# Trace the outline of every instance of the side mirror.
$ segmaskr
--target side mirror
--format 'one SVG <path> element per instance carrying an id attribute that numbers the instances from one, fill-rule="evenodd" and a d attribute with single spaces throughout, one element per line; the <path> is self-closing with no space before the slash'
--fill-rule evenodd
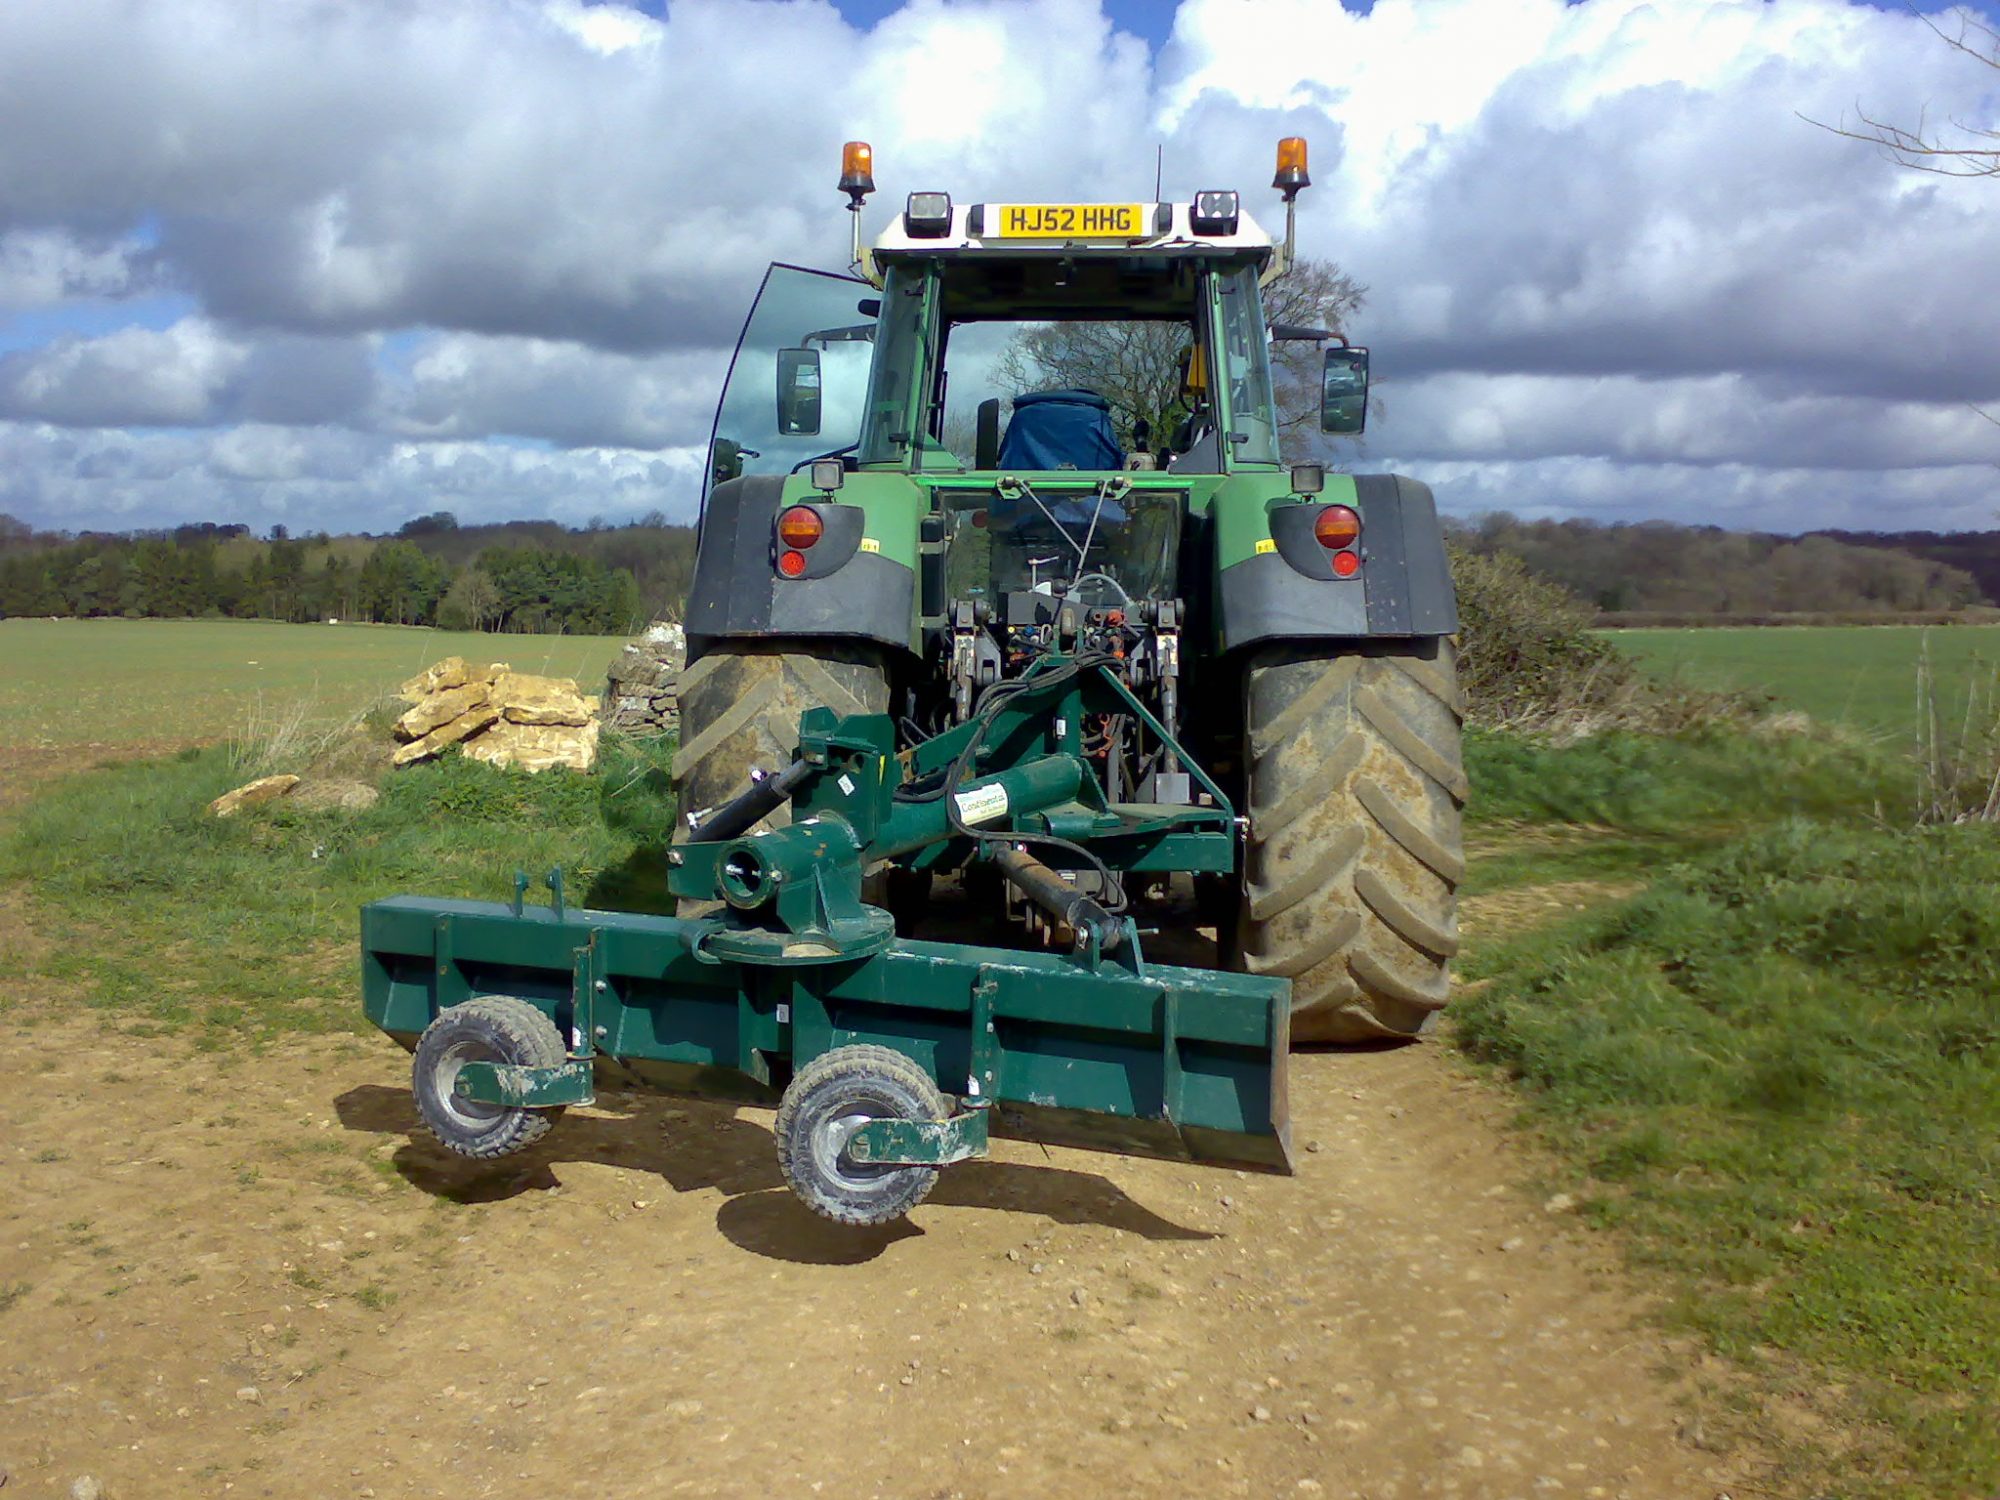
<path id="1" fill-rule="evenodd" d="M 816 436 L 821 431 L 821 356 L 819 350 L 806 348 L 784 348 L 777 351 L 776 382 L 776 401 L 779 434 L 786 436 Z"/>
<path id="2" fill-rule="evenodd" d="M 744 465 L 744 450 L 738 441 L 718 436 L 714 442 L 711 454 L 710 488 L 741 476 Z"/>
<path id="3" fill-rule="evenodd" d="M 1348 346 L 1327 349 L 1324 356 L 1320 428 L 1328 434 L 1353 435 L 1363 433 L 1365 426 L 1369 377 L 1369 351 L 1365 348 Z"/>

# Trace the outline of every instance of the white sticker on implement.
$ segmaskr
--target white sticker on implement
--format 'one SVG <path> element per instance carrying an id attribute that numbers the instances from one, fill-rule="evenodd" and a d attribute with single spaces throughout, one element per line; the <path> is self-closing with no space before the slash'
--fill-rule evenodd
<path id="1" fill-rule="evenodd" d="M 850 775 L 843 773 L 837 779 L 837 784 L 844 795 L 852 795 L 855 788 L 855 783 Z"/>
<path id="2" fill-rule="evenodd" d="M 955 795 L 954 800 L 961 819 L 969 826 L 993 821 L 1006 815 L 1009 808 L 1008 794 L 1003 784 L 996 782 L 973 788 Z"/>

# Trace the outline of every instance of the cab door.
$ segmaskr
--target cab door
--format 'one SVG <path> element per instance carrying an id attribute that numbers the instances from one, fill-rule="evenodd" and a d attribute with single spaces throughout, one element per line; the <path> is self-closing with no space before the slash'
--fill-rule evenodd
<path id="1" fill-rule="evenodd" d="M 859 279 L 782 264 L 769 266 L 733 355 L 709 445 L 702 503 L 717 484 L 742 475 L 786 473 L 812 458 L 848 449 L 858 442 L 880 305 L 871 285 Z"/>

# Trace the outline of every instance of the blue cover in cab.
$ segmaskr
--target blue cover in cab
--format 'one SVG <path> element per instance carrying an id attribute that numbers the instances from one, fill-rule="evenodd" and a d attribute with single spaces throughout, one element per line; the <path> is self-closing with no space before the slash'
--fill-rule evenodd
<path id="1" fill-rule="evenodd" d="M 1090 391 L 1067 389 L 1024 394 L 1013 399 L 1013 415 L 1000 448 L 998 463 L 1001 470 L 1046 471 L 1067 468 L 1082 470 L 1114 471 L 1123 468 L 1123 455 L 1113 432 L 1106 399 Z"/>

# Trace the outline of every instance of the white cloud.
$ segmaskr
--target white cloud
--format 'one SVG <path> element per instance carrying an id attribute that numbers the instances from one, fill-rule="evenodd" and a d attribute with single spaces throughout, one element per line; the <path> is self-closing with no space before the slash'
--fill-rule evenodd
<path id="1" fill-rule="evenodd" d="M 663 447 L 705 443 L 715 409 L 716 393 L 727 368 L 727 351 L 694 351 L 646 356 L 596 350 L 571 342 L 455 334 L 432 339 L 410 362 L 407 377 L 393 381 L 383 395 L 382 424 L 385 429 L 409 437 L 481 437 L 498 432 L 576 446 Z"/>
<path id="2" fill-rule="evenodd" d="M 46 229 L 0 232 L 0 309 L 40 307 L 79 298 L 111 298 L 129 296 L 151 288 L 147 249 L 135 238 L 85 238 L 60 229 Z"/>
<path id="3" fill-rule="evenodd" d="M 298 531 L 391 530 L 410 517 L 443 508 L 480 521 L 549 517 L 571 524 L 656 510 L 691 521 L 692 482 L 703 460 L 700 449 L 678 448 L 654 452 L 602 447 L 550 450 L 496 442 L 403 443 L 351 431 L 247 425 L 205 433 L 68 429 L 38 424 L 0 422 L 0 509 L 52 529 L 118 529 L 168 525 L 186 517 L 245 523 L 259 529 L 279 521 Z"/>
<path id="4" fill-rule="evenodd" d="M 71 426 L 87 427 L 135 423 L 166 426 L 204 424 L 212 419 L 219 394 L 241 368 L 249 351 L 202 320 L 188 319 L 162 331 L 133 326 L 96 338 L 63 337 L 42 348 L 0 357 L 0 412 Z"/>
<path id="5" fill-rule="evenodd" d="M 2000 464 L 2000 428 L 1964 405 L 1767 389 L 1758 380 L 1733 374 L 1671 379 L 1450 373 L 1381 388 L 1398 458 L 1519 461 L 1556 457 L 1600 456 L 1625 463 L 1791 467 L 1872 471 Z"/>
<path id="6" fill-rule="evenodd" d="M 0 356 L 0 417 L 79 427 L 124 426 L 206 426 L 241 420 L 320 422 L 345 420 L 358 412 L 372 388 L 372 341 L 282 334 L 253 338 L 192 316 L 161 330 L 132 325 L 97 337 L 61 336 L 43 345 Z"/>
<path id="7" fill-rule="evenodd" d="M 2000 304 L 1987 287 L 2000 218 L 1993 185 L 1918 178 L 1798 117 L 1836 120 L 1853 108 L 1999 124 L 1993 79 L 1904 12 L 1835 0 L 1379 0 L 1365 17 L 1323 0 L 1184 0 L 1161 56 L 1113 30 L 1093 0 L 918 0 L 864 32 L 822 0 L 677 0 L 660 15 L 581 0 L 156 0 L 21 0 L 0 8 L 0 309 L 179 291 L 200 310 L 172 327 L 57 336 L 0 358 L 0 412 L 15 456 L 57 445 L 33 470 L 74 516 L 206 515 L 207 491 L 138 474 L 182 438 L 124 431 L 133 425 L 199 427 L 200 467 L 277 505 L 382 504 L 382 524 L 424 484 L 505 509 L 574 478 L 588 513 L 693 502 L 699 444 L 743 309 L 767 260 L 843 263 L 848 225 L 832 185 L 842 138 L 874 140 L 882 189 L 867 218 L 879 226 L 910 188 L 947 187 L 958 199 L 1144 195 L 1161 142 L 1169 194 L 1237 184 L 1265 223 L 1279 222 L 1264 184 L 1278 134 L 1310 137 L 1317 183 L 1301 200 L 1302 249 L 1336 259 L 1371 288 L 1358 331 L 1374 348 L 1388 403 L 1368 451 L 1429 467 L 1459 510 L 1528 474 L 1552 504 L 1641 506 L 1679 489 L 1660 474 L 1724 476 L 1741 525 L 1816 525 L 1821 491 L 1784 475 L 1840 473 L 1898 495 L 1916 520 L 1967 514 L 1992 432 L 1964 404 L 2000 404 Z M 364 478 L 327 478 L 320 466 L 365 450 Z M 628 455 L 656 447 L 679 455 L 652 468 Z M 9 505 L 42 505 L 18 479 Z"/>
<path id="8" fill-rule="evenodd" d="M 666 27 L 659 21 L 622 5 L 587 5 L 568 0 L 553 0 L 546 11 L 550 19 L 596 53 L 610 55 L 633 49 L 657 46 L 666 36 Z"/>

